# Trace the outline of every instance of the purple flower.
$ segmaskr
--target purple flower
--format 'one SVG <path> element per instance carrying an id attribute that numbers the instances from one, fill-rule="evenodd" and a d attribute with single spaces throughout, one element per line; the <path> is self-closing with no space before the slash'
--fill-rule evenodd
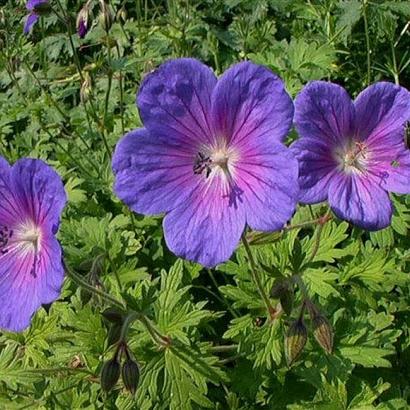
<path id="1" fill-rule="evenodd" d="M 299 160 L 299 179 L 301 190 L 301 201 L 310 204 L 328 200 L 331 207 L 337 216 L 367 230 L 378 230 L 386 227 L 391 223 L 392 207 L 388 192 L 410 193 L 410 151 L 406 149 L 404 140 L 405 124 L 410 118 L 410 93 L 402 87 L 386 82 L 377 83 L 367 88 L 352 102 L 347 92 L 341 87 L 331 83 L 316 81 L 307 85 L 295 99 L 295 124 L 301 138 L 292 144 L 291 148 Z"/>
<path id="2" fill-rule="evenodd" d="M 25 34 L 29 34 L 33 26 L 38 20 L 41 14 L 49 9 L 49 5 L 48 0 L 28 0 L 26 4 L 27 9 L 31 13 L 27 16 L 23 30 Z"/>
<path id="3" fill-rule="evenodd" d="M 59 226 L 60 216 L 66 202 L 66 195 L 61 179 L 54 170 L 41 161 L 32 159 L 22 159 L 11 166 L 0 156 L 0 293 L 1 297 L 0 312 L 0 328 L 10 331 L 23 331 L 30 323 L 31 317 L 42 304 L 51 303 L 59 296 L 64 274 L 61 248 L 55 236 Z"/>
<path id="4" fill-rule="evenodd" d="M 247 223 L 252 229 L 264 231 L 278 230 L 290 219 L 295 209 L 298 194 L 297 173 L 297 162 L 283 142 L 291 126 L 293 115 L 293 104 L 280 79 L 267 69 L 249 62 L 240 63 L 232 67 L 218 80 L 209 68 L 196 60 L 184 58 L 168 61 L 145 78 L 138 94 L 137 103 L 145 127 L 127 133 L 117 146 L 113 160 L 113 169 L 116 176 L 115 192 L 133 211 L 144 214 L 166 213 L 163 223 L 167 245 L 177 255 L 209 267 L 228 260 L 238 243 Z"/>

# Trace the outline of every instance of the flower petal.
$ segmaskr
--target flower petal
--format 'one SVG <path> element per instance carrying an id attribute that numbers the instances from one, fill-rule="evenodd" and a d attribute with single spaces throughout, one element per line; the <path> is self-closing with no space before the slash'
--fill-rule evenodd
<path id="1" fill-rule="evenodd" d="M 346 174 L 340 173 L 332 179 L 329 188 L 329 203 L 332 209 L 339 218 L 346 220 L 357 226 L 370 231 L 379 230 L 384 228 L 390 225 L 393 210 L 391 201 L 388 194 L 384 189 L 380 187 L 378 181 L 370 175 Z"/>
<path id="2" fill-rule="evenodd" d="M 229 259 L 239 242 L 245 227 L 245 211 L 241 201 L 236 201 L 235 190 L 231 191 L 231 195 L 225 193 L 226 186 L 218 179 L 211 182 L 206 180 L 186 201 L 166 215 L 163 222 L 165 239 L 170 250 L 178 256 L 201 264 L 207 267 L 212 267 Z"/>
<path id="3" fill-rule="evenodd" d="M 247 224 L 253 229 L 261 231 L 272 231 L 281 229 L 292 216 L 295 210 L 299 192 L 298 181 L 298 164 L 291 151 L 282 144 L 259 139 L 247 144 L 243 151 L 241 159 L 236 166 L 236 171 L 234 177 L 239 189 L 244 192 L 242 196 L 245 207 Z"/>
<path id="4" fill-rule="evenodd" d="M 329 145 L 325 141 L 309 138 L 300 138 L 291 145 L 290 148 L 298 160 L 299 166 L 299 177 L 300 195 L 299 200 L 303 203 L 312 204 L 321 202 L 326 200 L 328 196 L 329 182 L 336 172 L 337 164 L 333 156 Z"/>
<path id="5" fill-rule="evenodd" d="M 354 103 L 356 111 L 356 133 L 359 138 L 366 141 L 367 145 L 371 147 L 378 146 L 385 147 L 390 146 L 402 146 L 404 139 L 405 123 L 410 120 L 410 93 L 404 88 L 392 83 L 384 82 L 380 82 L 370 86 L 360 93 Z"/>
<path id="6" fill-rule="evenodd" d="M 9 204 L 19 216 L 23 220 L 28 218 L 32 219 L 35 224 L 41 226 L 45 225 L 51 227 L 54 234 L 57 230 L 60 222 L 61 213 L 67 202 L 67 196 L 60 176 L 50 167 L 41 160 L 31 159 L 21 159 L 15 163 L 11 170 L 10 179 L 11 184 L 10 189 L 14 194 L 14 201 Z M 0 198 L 0 203 L 3 202 Z"/>
<path id="7" fill-rule="evenodd" d="M 28 0 L 26 4 L 26 8 L 30 11 L 34 10 L 34 9 L 42 6 L 46 4 L 48 4 L 48 0 Z"/>
<path id="8" fill-rule="evenodd" d="M 144 125 L 155 137 L 161 137 L 169 141 L 176 141 L 198 147 L 203 142 L 210 141 L 211 133 L 209 118 L 212 91 L 216 83 L 216 78 L 211 69 L 197 60 L 188 58 L 181 58 L 166 62 L 144 79 L 137 97 L 137 102 Z"/>
<path id="9" fill-rule="evenodd" d="M 0 328 L 9 331 L 20 332 L 29 326 L 32 315 L 39 309 L 41 305 L 50 303 L 58 298 L 63 281 L 64 273 L 61 248 L 54 236 L 45 234 L 47 236 L 42 238 L 41 245 L 37 258 L 37 268 L 34 276 L 32 270 L 34 262 L 34 252 L 28 252 L 16 246 L 4 255 L 0 255 L 0 297 L 2 301 L 0 305 Z"/>
<path id="10" fill-rule="evenodd" d="M 280 142 L 285 139 L 292 124 L 294 110 L 292 100 L 285 90 L 283 81 L 268 69 L 250 62 L 241 62 L 228 69 L 220 78 L 214 90 L 212 97 L 212 114 L 216 135 L 223 135 L 234 144 L 243 141 L 252 135 L 269 139 L 273 142 Z"/>
<path id="11" fill-rule="evenodd" d="M 29 34 L 34 24 L 38 21 L 39 17 L 40 16 L 35 13 L 34 12 L 30 14 L 29 14 L 26 19 L 23 30 L 24 34 Z"/>
<path id="12" fill-rule="evenodd" d="M 188 197 L 195 188 L 202 176 L 193 174 L 193 161 L 195 153 L 187 151 L 183 144 L 158 140 L 145 129 L 137 129 L 126 134 L 117 145 L 113 158 L 113 169 L 116 176 L 114 190 L 118 197 L 123 201 L 135 212 L 147 214 L 156 214 L 168 211 L 174 208 Z"/>
<path id="13" fill-rule="evenodd" d="M 372 174 L 379 177 L 381 187 L 388 191 L 400 194 L 410 194 L 410 151 L 402 145 L 402 149 L 398 151 L 386 145 L 384 152 L 381 151 L 375 158 L 371 165 L 370 170 Z"/>
<path id="14" fill-rule="evenodd" d="M 355 116 L 353 103 L 345 89 L 335 84 L 322 81 L 315 81 L 308 83 L 297 96 L 295 100 L 295 124 L 300 137 L 307 137 L 315 139 L 324 140 L 329 144 L 338 145 L 353 135 L 354 129 L 354 120 Z"/>

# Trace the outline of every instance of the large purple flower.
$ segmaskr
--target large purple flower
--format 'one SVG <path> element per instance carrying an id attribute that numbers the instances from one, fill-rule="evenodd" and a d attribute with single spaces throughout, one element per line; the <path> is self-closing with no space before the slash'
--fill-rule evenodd
<path id="1" fill-rule="evenodd" d="M 280 79 L 267 69 L 249 62 L 239 63 L 231 68 L 218 80 L 208 67 L 193 59 L 175 59 L 167 62 L 145 78 L 138 95 L 137 102 L 145 128 L 134 130 L 125 135 L 116 148 L 112 167 L 116 176 L 115 193 L 135 212 L 146 214 L 166 213 L 163 224 L 168 247 L 177 255 L 210 267 L 229 259 L 238 243 L 247 223 L 252 229 L 267 231 L 280 229 L 293 214 L 298 196 L 297 163 L 290 151 L 282 143 L 291 126 L 293 115 L 293 104 Z"/>
<path id="2" fill-rule="evenodd" d="M 48 0 L 28 0 L 26 4 L 27 10 L 31 12 L 26 18 L 23 30 L 25 34 L 29 34 L 33 26 L 38 20 L 41 14 L 49 9 L 49 4 Z"/>
<path id="3" fill-rule="evenodd" d="M 23 331 L 30 323 L 31 316 L 43 304 L 51 303 L 59 296 L 64 274 L 62 263 L 62 252 L 59 244 L 55 236 L 59 226 L 60 216 L 66 202 L 66 195 L 61 179 L 56 172 L 40 160 L 28 159 L 22 159 L 11 166 L 0 156 L 0 324 L 0 328 L 12 331 Z"/>
<path id="4" fill-rule="evenodd" d="M 301 190 L 301 201 L 310 204 L 328 200 L 331 207 L 337 216 L 367 230 L 377 230 L 388 226 L 391 222 L 392 206 L 388 192 L 403 193 L 410 193 L 410 151 L 406 148 L 404 139 L 405 125 L 410 118 L 410 93 L 402 87 L 386 82 L 377 83 L 367 88 L 352 102 L 347 92 L 338 85 L 317 80 L 307 85 L 295 99 L 295 124 L 301 138 L 292 144 L 291 148 L 299 160 L 299 179 Z"/>

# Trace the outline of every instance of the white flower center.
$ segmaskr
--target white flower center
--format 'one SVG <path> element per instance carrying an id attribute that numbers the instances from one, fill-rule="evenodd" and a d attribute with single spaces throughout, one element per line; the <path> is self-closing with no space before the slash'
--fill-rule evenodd
<path id="1" fill-rule="evenodd" d="M 31 219 L 20 224 L 14 231 L 12 242 L 16 243 L 26 251 L 28 252 L 31 251 L 38 252 L 41 240 L 42 233 L 40 228 Z"/>
<path id="2" fill-rule="evenodd" d="M 368 163 L 368 157 L 369 155 L 367 147 L 363 142 L 351 141 L 349 144 L 343 147 L 338 147 L 334 152 L 335 158 L 339 165 L 339 169 L 347 173 L 363 173 L 366 171 Z"/>

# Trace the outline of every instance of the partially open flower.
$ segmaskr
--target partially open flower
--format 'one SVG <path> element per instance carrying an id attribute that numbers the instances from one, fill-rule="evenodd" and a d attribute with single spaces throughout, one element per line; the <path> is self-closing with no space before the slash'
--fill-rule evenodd
<path id="1" fill-rule="evenodd" d="M 89 28 L 90 6 L 90 1 L 88 1 L 83 7 L 80 11 L 77 16 L 76 24 L 77 32 L 80 38 L 84 38 L 87 33 Z"/>

